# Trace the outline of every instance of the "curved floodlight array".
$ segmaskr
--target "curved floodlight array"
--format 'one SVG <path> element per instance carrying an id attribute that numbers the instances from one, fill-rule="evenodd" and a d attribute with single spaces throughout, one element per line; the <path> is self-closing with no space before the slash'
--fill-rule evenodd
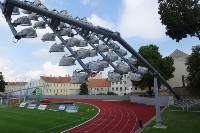
<path id="1" fill-rule="evenodd" d="M 65 52 L 64 47 L 63 45 L 55 43 L 55 44 L 52 45 L 49 51 L 50 53 L 53 52 Z"/>
<path id="2" fill-rule="evenodd" d="M 39 22 L 35 22 L 33 26 L 34 29 L 45 29 L 46 27 L 46 22 L 42 21 L 37 21 Z"/>
<path id="3" fill-rule="evenodd" d="M 83 71 L 79 71 L 75 70 L 73 73 L 72 77 L 71 78 L 70 83 L 75 84 L 79 84 L 86 83 L 88 80 L 88 74 L 87 73 Z"/>
<path id="4" fill-rule="evenodd" d="M 17 33 L 17 36 L 20 38 L 33 38 L 37 37 L 36 31 L 31 27 L 32 28 L 26 28 Z"/>
<path id="5" fill-rule="evenodd" d="M 66 56 L 64 55 L 61 59 L 59 63 L 59 66 L 68 66 L 77 65 L 75 63 L 76 59 L 75 58 L 70 56 Z"/>
<path id="6" fill-rule="evenodd" d="M 43 35 L 41 40 L 44 42 L 47 41 L 55 41 L 56 36 L 55 33 L 47 33 Z"/>
<path id="7" fill-rule="evenodd" d="M 16 20 L 14 20 L 13 24 L 16 28 L 18 25 L 25 26 L 31 26 L 32 24 L 30 19 L 28 18 L 30 17 L 25 16 L 21 16 L 23 17 L 20 17 Z"/>

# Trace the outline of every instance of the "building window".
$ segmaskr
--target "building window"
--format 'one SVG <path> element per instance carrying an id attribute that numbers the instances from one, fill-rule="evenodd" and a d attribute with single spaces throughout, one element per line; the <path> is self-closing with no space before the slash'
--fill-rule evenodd
<path id="1" fill-rule="evenodd" d="M 126 81 L 124 81 L 124 84 L 126 84 Z"/>
<path id="2" fill-rule="evenodd" d="M 126 92 L 126 87 L 124 87 L 125 89 Z"/>
<path id="3" fill-rule="evenodd" d="M 116 86 L 118 83 L 119 82 L 116 82 Z"/>
<path id="4" fill-rule="evenodd" d="M 62 88 L 61 91 L 62 93 Z"/>
<path id="5" fill-rule="evenodd" d="M 122 87 L 120 87 L 120 91 L 122 92 Z"/>
<path id="6" fill-rule="evenodd" d="M 114 85 L 114 82 L 112 82 L 112 85 Z"/>
<path id="7" fill-rule="evenodd" d="M 120 84 L 122 84 L 122 81 L 120 81 Z"/>
<path id="8" fill-rule="evenodd" d="M 101 88 L 101 91 L 103 91 L 103 88 Z"/>
<path id="9" fill-rule="evenodd" d="M 126 78 L 126 75 L 123 76 Z"/>
<path id="10" fill-rule="evenodd" d="M 116 87 L 116 91 L 118 91 L 118 87 Z"/>
<path id="11" fill-rule="evenodd" d="M 49 89 L 49 92 L 51 92 L 51 89 Z"/>
<path id="12" fill-rule="evenodd" d="M 112 87 L 112 91 L 114 91 L 114 87 Z"/>
<path id="13" fill-rule="evenodd" d="M 99 91 L 99 88 L 97 88 L 97 91 Z"/>
<path id="14" fill-rule="evenodd" d="M 137 86 L 135 86 L 135 90 L 137 90 Z"/>

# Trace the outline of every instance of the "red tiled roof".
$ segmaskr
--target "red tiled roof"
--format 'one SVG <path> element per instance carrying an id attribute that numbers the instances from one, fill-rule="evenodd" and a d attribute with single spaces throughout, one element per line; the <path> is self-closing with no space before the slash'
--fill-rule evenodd
<path id="1" fill-rule="evenodd" d="M 46 83 L 70 83 L 70 81 L 71 77 L 59 77 L 61 76 L 57 77 L 52 77 L 40 76 L 42 80 L 43 79 Z"/>
<path id="2" fill-rule="evenodd" d="M 88 83 L 87 82 L 88 86 L 88 87 L 92 88 L 97 87 L 110 87 L 111 85 L 111 83 L 105 79 L 90 79 Z"/>

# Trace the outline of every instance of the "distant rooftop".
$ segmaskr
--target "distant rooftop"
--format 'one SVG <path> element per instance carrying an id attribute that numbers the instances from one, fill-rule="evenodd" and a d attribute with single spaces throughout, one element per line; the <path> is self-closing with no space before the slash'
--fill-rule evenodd
<path id="1" fill-rule="evenodd" d="M 173 52 L 173 53 L 169 55 L 169 56 L 173 58 L 184 57 L 188 57 L 188 54 L 185 53 L 177 49 Z"/>
<path id="2" fill-rule="evenodd" d="M 110 87 L 111 85 L 111 83 L 105 79 L 92 79 L 88 81 L 90 82 L 86 83 L 89 85 L 87 86 L 91 88 L 98 87 Z"/>
<path id="3" fill-rule="evenodd" d="M 45 76 L 41 76 L 41 80 L 42 79 L 47 83 L 70 83 L 70 81 L 71 77 L 64 77 L 58 76 L 60 77 L 54 77 L 50 76 L 50 77 Z"/>

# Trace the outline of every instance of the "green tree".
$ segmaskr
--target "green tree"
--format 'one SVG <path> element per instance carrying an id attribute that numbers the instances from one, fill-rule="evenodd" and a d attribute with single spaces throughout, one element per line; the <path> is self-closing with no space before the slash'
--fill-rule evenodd
<path id="1" fill-rule="evenodd" d="M 5 91 L 5 87 L 6 83 L 4 80 L 4 78 L 2 74 L 2 72 L 0 72 L 0 92 L 4 92 Z"/>
<path id="2" fill-rule="evenodd" d="M 79 95 L 88 95 L 88 85 L 86 83 L 82 83 L 84 84 L 81 84 L 80 88 L 80 92 Z"/>
<path id="3" fill-rule="evenodd" d="M 174 77 L 173 72 L 175 71 L 175 67 L 173 66 L 174 62 L 172 58 L 170 57 L 168 57 L 162 58 L 162 55 L 158 52 L 159 48 L 157 46 L 150 44 L 152 45 L 144 46 L 140 47 L 139 52 L 139 54 L 149 62 L 158 72 L 159 73 L 167 80 L 168 80 L 173 77 Z M 154 78 L 151 72 L 149 71 L 148 73 L 143 75 L 142 80 L 138 82 L 132 81 L 132 83 L 134 86 L 138 86 L 143 89 L 146 87 L 148 87 L 149 91 L 148 91 L 151 95 L 152 91 L 151 87 L 155 86 L 154 85 Z M 139 62 L 135 65 L 141 66 L 144 65 Z M 158 80 L 158 86 L 160 89 L 161 84 L 160 80 L 159 82 Z"/>
<path id="4" fill-rule="evenodd" d="M 161 23 L 166 26 L 166 35 L 167 35 L 174 40 L 175 39 L 178 43 L 182 38 L 186 38 L 187 36 L 188 35 L 198 37 L 200 40 L 200 7 L 199 0 L 158 0 L 159 6 L 159 12 L 158 12 L 160 15 Z"/>
<path id="5" fill-rule="evenodd" d="M 193 92 L 194 92 L 199 95 L 200 93 L 200 45 L 199 45 L 192 47 L 192 52 L 190 56 L 187 59 L 185 65 L 186 63 L 186 69 L 188 72 L 189 73 L 187 79 L 187 85 L 188 83 L 187 88 L 188 88 Z"/>

